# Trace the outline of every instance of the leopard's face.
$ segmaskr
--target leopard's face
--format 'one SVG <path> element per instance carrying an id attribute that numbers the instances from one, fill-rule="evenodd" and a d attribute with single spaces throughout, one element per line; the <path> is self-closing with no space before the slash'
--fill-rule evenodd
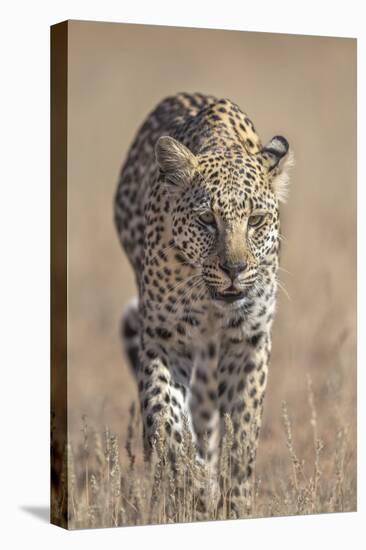
<path id="1" fill-rule="evenodd" d="M 171 211 L 171 228 L 175 245 L 188 263 L 195 267 L 198 276 L 202 279 L 207 295 L 221 306 L 243 303 L 250 289 L 254 286 L 259 290 L 266 283 L 261 280 L 261 266 L 267 262 L 270 255 L 277 251 L 279 234 L 279 216 L 278 199 L 273 181 L 274 174 L 268 170 L 266 154 L 246 155 L 244 151 L 217 151 L 190 158 L 192 164 L 188 172 L 179 171 L 177 165 L 174 174 L 168 174 L 166 180 L 174 190 L 171 196 L 173 203 Z"/>
<path id="2" fill-rule="evenodd" d="M 216 300 L 230 303 L 244 298 L 249 288 L 256 284 L 260 286 L 260 265 L 277 244 L 279 227 L 278 210 L 278 201 L 265 176 L 265 172 L 258 158 L 247 157 L 238 154 L 228 158 L 215 154 L 199 158 L 198 172 L 194 180 L 177 196 L 172 214 L 172 230 L 175 243 L 189 263 L 194 264 L 201 273 L 211 297 Z"/>

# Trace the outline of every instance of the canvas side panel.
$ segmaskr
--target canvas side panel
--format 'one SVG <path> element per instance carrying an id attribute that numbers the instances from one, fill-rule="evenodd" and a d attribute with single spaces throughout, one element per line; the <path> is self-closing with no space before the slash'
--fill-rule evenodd
<path id="1" fill-rule="evenodd" d="M 51 522 L 67 529 L 68 517 L 68 478 L 67 455 L 67 115 L 68 23 L 64 22 L 51 27 L 51 218 Z"/>

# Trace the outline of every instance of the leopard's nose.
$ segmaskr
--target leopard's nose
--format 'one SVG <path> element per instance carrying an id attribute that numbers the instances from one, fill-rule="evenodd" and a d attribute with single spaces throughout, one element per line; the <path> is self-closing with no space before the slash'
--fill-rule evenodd
<path id="1" fill-rule="evenodd" d="M 243 262 L 236 263 L 234 264 L 226 262 L 224 263 L 219 263 L 220 267 L 224 273 L 228 275 L 232 282 L 247 268 L 247 263 Z"/>

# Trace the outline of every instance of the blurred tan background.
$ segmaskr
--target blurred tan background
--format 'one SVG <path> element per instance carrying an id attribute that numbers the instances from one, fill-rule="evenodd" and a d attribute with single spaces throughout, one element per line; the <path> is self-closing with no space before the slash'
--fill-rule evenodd
<path id="1" fill-rule="evenodd" d="M 278 315 L 274 327 L 273 355 L 268 386 L 258 468 L 264 471 L 268 460 L 282 462 L 278 441 L 283 439 L 281 424 L 281 401 L 286 399 L 296 430 L 296 444 L 306 449 L 309 437 L 309 414 L 305 374 L 310 373 L 313 381 L 321 434 L 330 448 L 334 444 L 339 417 L 349 425 L 354 461 L 356 370 L 356 40 L 348 39 L 130 25 L 110 23 L 69 22 L 69 128 L 68 151 L 69 251 L 69 424 L 72 437 L 80 436 L 81 414 L 87 414 L 90 424 L 99 428 L 107 424 L 123 438 L 129 405 L 136 396 L 135 385 L 122 354 L 118 333 L 119 321 L 123 307 L 135 293 L 132 273 L 118 242 L 113 222 L 112 203 L 120 168 L 135 132 L 149 111 L 164 97 L 179 91 L 198 91 L 232 99 L 250 116 L 263 142 L 280 133 L 288 139 L 296 157 L 288 203 L 282 209 L 284 240 L 281 279 L 289 296 L 279 291 Z"/>

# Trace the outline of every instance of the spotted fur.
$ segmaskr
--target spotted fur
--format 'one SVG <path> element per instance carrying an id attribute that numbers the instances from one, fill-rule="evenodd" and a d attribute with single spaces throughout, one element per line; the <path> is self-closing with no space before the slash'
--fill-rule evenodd
<path id="1" fill-rule="evenodd" d="M 135 273 L 139 300 L 129 308 L 121 326 L 127 352 L 137 380 L 144 428 L 145 449 L 148 455 L 158 416 L 162 416 L 173 457 L 182 442 L 183 417 L 186 417 L 197 447 L 198 457 L 203 455 L 203 437 L 206 433 L 210 440 L 208 460 L 216 461 L 218 444 L 224 428 L 225 412 L 231 415 L 234 433 L 231 462 L 234 481 L 233 509 L 250 500 L 250 489 L 261 422 L 271 348 L 271 330 L 275 309 L 280 238 L 279 201 L 284 199 L 288 181 L 289 147 L 286 138 L 277 136 L 263 147 L 250 119 L 232 101 L 199 94 L 182 93 L 162 101 L 148 117 L 138 132 L 122 169 L 115 199 L 115 220 L 119 237 Z"/>

